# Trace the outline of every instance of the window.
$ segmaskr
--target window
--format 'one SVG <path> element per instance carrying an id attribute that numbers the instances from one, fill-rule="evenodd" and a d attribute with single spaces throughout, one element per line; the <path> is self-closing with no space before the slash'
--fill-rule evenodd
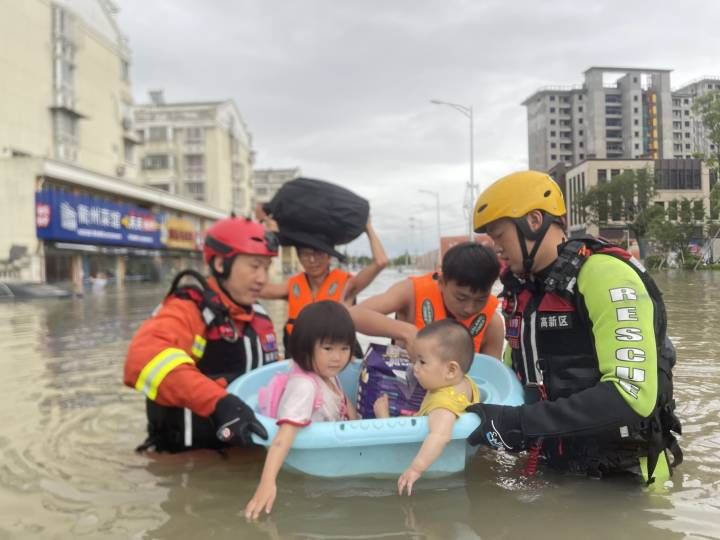
<path id="1" fill-rule="evenodd" d="M 678 216 L 678 204 L 676 200 L 672 201 L 669 201 L 668 204 L 667 212 L 667 216 L 669 220 L 673 221 L 677 220 Z"/>
<path id="2" fill-rule="evenodd" d="M 185 182 L 185 188 L 187 193 L 192 198 L 196 200 L 205 200 L 205 182 Z"/>
<path id="3" fill-rule="evenodd" d="M 583 112 L 583 107 L 581 106 L 578 107 L 578 112 L 581 113 Z"/>
<path id="4" fill-rule="evenodd" d="M 556 135 L 556 131 L 550 131 L 550 135 L 551 137 L 555 137 Z"/>
<path id="5" fill-rule="evenodd" d="M 200 143 L 204 142 L 204 129 L 200 127 L 188 127 L 185 131 L 185 141 L 188 143 Z"/>
<path id="6" fill-rule="evenodd" d="M 685 110 L 684 113 L 687 117 L 688 116 L 690 112 L 689 110 Z"/>
<path id="7" fill-rule="evenodd" d="M 639 110 L 636 106 L 635 108 L 634 106 L 633 111 L 634 114 L 638 114 Z"/>
<path id="8" fill-rule="evenodd" d="M 680 99 L 674 98 L 672 100 L 672 105 L 675 106 L 680 106 Z"/>
<path id="9" fill-rule="evenodd" d="M 635 75 L 632 79 L 633 83 L 637 83 L 638 81 L 638 79 Z"/>
<path id="10" fill-rule="evenodd" d="M 639 125 L 639 121 L 638 119 L 634 119 L 633 124 L 635 125 Z"/>
<path id="11" fill-rule="evenodd" d="M 165 154 L 148 154 L 143 160 L 143 170 L 164 170 L 169 168 L 169 156 Z"/>
<path id="12" fill-rule="evenodd" d="M 685 127 L 690 127 L 690 121 L 685 121 L 684 123 Z"/>
<path id="13" fill-rule="evenodd" d="M 606 106 L 605 111 L 607 115 L 621 115 L 622 113 L 622 109 L 621 107 L 611 106 Z"/>
<path id="14" fill-rule="evenodd" d="M 578 124 L 583 124 L 583 120 L 581 117 L 578 121 Z"/>
<path id="15" fill-rule="evenodd" d="M 701 164 L 700 160 L 694 160 L 690 159 L 681 161 L 665 160 L 656 161 L 655 172 L 656 187 L 660 189 L 693 190 L 701 188 Z"/>
<path id="16" fill-rule="evenodd" d="M 681 152 L 682 150 L 682 145 L 680 144 L 674 144 L 673 147 L 674 152 Z"/>
<path id="17" fill-rule="evenodd" d="M 584 159 L 584 154 L 582 153 L 579 154 L 579 158 L 580 160 Z"/>
<path id="18" fill-rule="evenodd" d="M 636 102 L 638 101 L 638 95 L 633 95 L 633 101 Z"/>
<path id="19" fill-rule="evenodd" d="M 581 140 L 578 144 L 579 147 L 582 148 L 584 147 L 584 142 L 582 141 Z"/>
<path id="20" fill-rule="evenodd" d="M 556 97 L 557 96 L 551 95 L 549 97 L 550 102 L 551 101 L 555 101 Z"/>
<path id="21" fill-rule="evenodd" d="M 678 121 L 673 121 L 672 125 L 674 130 L 680 130 L 682 127 L 682 122 Z"/>
<path id="22" fill-rule="evenodd" d="M 549 112 L 551 113 L 555 113 L 555 109 L 554 107 L 550 107 Z"/>
<path id="23" fill-rule="evenodd" d="M 168 134 L 167 129 L 164 125 L 160 127 L 150 127 L 149 129 L 148 140 L 151 142 L 162 142 L 168 140 Z"/>
<path id="24" fill-rule="evenodd" d="M 555 161 L 557 158 L 558 157 L 554 154 L 552 154 L 551 157 L 551 161 Z"/>
<path id="25" fill-rule="evenodd" d="M 185 164 L 185 169 L 186 173 L 191 173 L 199 174 L 204 173 L 204 155 L 200 154 L 189 154 L 184 156 Z"/>
<path id="26" fill-rule="evenodd" d="M 686 138 L 690 138 L 691 136 L 692 135 L 688 132 L 685 132 L 685 136 Z"/>
<path id="27" fill-rule="evenodd" d="M 562 108 L 559 110 L 560 114 L 569 115 L 571 114 L 571 109 L 569 108 Z"/>
<path id="28" fill-rule="evenodd" d="M 607 180 L 607 170 L 605 169 L 598 169 L 598 183 L 605 183 Z"/>
<path id="29" fill-rule="evenodd" d="M 578 100 L 580 100 L 580 102 L 583 98 L 582 94 L 581 93 L 579 96 L 578 94 Z"/>
<path id="30" fill-rule="evenodd" d="M 686 97 L 683 101 L 684 104 L 689 104 L 689 99 L 687 98 Z"/>
<path id="31" fill-rule="evenodd" d="M 634 145 L 635 150 L 639 150 L 639 145 L 640 144 L 636 143 Z"/>
<path id="32" fill-rule="evenodd" d="M 583 136 L 584 135 L 584 131 L 583 130 L 579 130 L 578 132 L 579 136 Z"/>
<path id="33" fill-rule="evenodd" d="M 696 221 L 702 221 L 704 218 L 704 208 L 702 200 L 693 200 L 693 207 L 692 211 L 693 215 L 693 219 Z"/>
<path id="34" fill-rule="evenodd" d="M 618 169 L 612 169 L 611 172 L 611 178 L 613 178 L 619 175 L 622 172 Z"/>
<path id="35" fill-rule="evenodd" d="M 130 65 L 128 61 L 122 58 L 121 63 L 121 79 L 125 82 L 129 82 L 130 80 Z"/>
<path id="36" fill-rule="evenodd" d="M 556 125 L 556 121 L 555 119 L 551 119 L 550 121 L 550 125 Z"/>
<path id="37" fill-rule="evenodd" d="M 691 146 L 690 144 L 685 144 L 685 148 L 686 150 L 690 150 Z"/>
<path id="38" fill-rule="evenodd" d="M 634 131 L 634 137 L 639 137 L 639 131 Z"/>
<path id="39" fill-rule="evenodd" d="M 555 147 L 556 149 L 556 143 L 552 142 L 550 145 L 550 148 L 554 149 Z"/>

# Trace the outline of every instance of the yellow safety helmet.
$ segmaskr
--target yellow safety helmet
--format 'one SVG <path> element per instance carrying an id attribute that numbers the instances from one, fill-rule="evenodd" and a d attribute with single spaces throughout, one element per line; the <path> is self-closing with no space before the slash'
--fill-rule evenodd
<path id="1" fill-rule="evenodd" d="M 501 178 L 496 181 L 480 194 L 474 207 L 473 222 L 475 232 L 483 232 L 487 224 L 501 218 L 519 218 L 534 210 L 540 210 L 557 217 L 563 217 L 566 213 L 565 202 L 561 191 L 557 183 L 547 174 L 536 171 L 528 170 L 514 173 Z"/>

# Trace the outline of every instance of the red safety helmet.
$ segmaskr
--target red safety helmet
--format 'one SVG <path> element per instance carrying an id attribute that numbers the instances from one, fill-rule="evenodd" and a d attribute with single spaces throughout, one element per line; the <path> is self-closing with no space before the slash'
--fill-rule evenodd
<path id="1" fill-rule="evenodd" d="M 229 259 L 239 254 L 271 256 L 276 256 L 278 251 L 278 240 L 275 233 L 265 230 L 261 224 L 248 218 L 240 217 L 230 217 L 218 221 L 206 231 L 203 251 L 205 262 L 209 264 L 214 256 L 218 256 L 224 259 Z"/>

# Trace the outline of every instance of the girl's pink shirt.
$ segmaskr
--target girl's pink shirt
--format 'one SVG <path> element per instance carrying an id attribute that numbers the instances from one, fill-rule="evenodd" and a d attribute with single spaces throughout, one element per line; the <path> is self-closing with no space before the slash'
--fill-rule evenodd
<path id="1" fill-rule="evenodd" d="M 287 382 L 285 389 L 278 405 L 277 424 L 288 423 L 299 426 L 306 426 L 313 422 L 349 420 L 348 413 L 347 397 L 341 387 L 336 377 L 333 381 L 334 391 L 329 384 L 318 376 L 314 376 L 315 381 L 306 376 L 295 376 L 291 374 Z M 316 400 L 316 390 L 322 393 L 321 405 L 315 408 Z"/>

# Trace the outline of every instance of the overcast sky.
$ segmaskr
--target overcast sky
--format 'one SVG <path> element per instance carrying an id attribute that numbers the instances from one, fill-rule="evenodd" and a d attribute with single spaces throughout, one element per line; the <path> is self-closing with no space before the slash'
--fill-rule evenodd
<path id="1" fill-rule="evenodd" d="M 672 69 L 672 88 L 706 75 L 720 75 L 720 1 L 581 1 L 321 0 L 118 0 L 120 29 L 129 39 L 132 55 L 132 85 L 136 102 L 146 102 L 147 89 L 163 88 L 167 101 L 234 99 L 252 134 L 258 168 L 300 167 L 303 175 L 338 182 L 370 200 L 373 220 L 390 255 L 421 251 L 437 246 L 435 198 L 417 191 L 423 189 L 439 192 L 442 235 L 461 234 L 467 230 L 463 206 L 469 174 L 469 120 L 449 107 L 430 104 L 432 98 L 475 108 L 475 179 L 481 189 L 500 176 L 527 167 L 526 114 L 521 102 L 541 86 L 581 84 L 584 70 L 591 66 L 622 66 Z M 369 252 L 363 237 L 350 246 L 351 253 Z"/>

